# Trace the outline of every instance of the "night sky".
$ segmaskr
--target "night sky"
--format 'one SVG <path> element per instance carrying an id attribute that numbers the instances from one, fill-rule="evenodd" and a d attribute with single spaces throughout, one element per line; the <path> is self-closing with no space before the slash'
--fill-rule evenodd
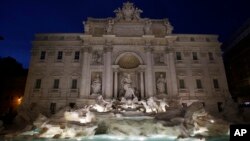
<path id="1" fill-rule="evenodd" d="M 28 68 L 30 56 L 31 42 L 34 38 L 34 33 L 79 33 L 83 31 L 82 21 L 89 17 L 102 18 L 115 16 L 114 15 L 113 11 L 117 8 L 122 6 L 122 3 L 128 1 L 122 0 L 0 0 L 0 36 L 4 37 L 4 40 L 0 40 L 0 56 L 5 57 L 10 56 L 16 58 L 26 68 Z M 199 34 L 219 34 L 221 43 L 225 41 L 235 32 L 235 30 L 239 27 L 250 17 L 250 0 L 129 0 L 135 3 L 136 6 L 144 11 L 141 17 L 156 18 L 168 18 L 174 27 L 174 33 Z"/>

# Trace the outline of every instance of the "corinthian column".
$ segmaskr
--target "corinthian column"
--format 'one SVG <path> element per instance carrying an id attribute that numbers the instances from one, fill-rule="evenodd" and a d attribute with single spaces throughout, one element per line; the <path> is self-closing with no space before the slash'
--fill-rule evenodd
<path id="1" fill-rule="evenodd" d="M 169 66 L 171 81 L 171 91 L 170 95 L 177 95 L 178 93 L 177 81 L 176 74 L 176 70 L 175 61 L 174 48 L 173 50 L 172 46 L 168 46 L 170 47 L 166 48 L 166 53 L 168 53 L 169 57 L 168 56 L 169 62 Z"/>
<path id="2" fill-rule="evenodd" d="M 145 46 L 146 58 L 146 64 L 147 62 L 146 67 L 146 97 L 150 97 L 153 96 L 153 75 L 152 66 L 153 68 L 152 63 L 152 48 L 148 46 L 146 48 Z"/>
<path id="3" fill-rule="evenodd" d="M 82 63 L 81 79 L 80 94 L 80 98 L 84 98 L 88 97 L 88 92 L 87 92 L 89 85 L 88 80 L 89 76 L 88 78 L 89 74 L 89 55 L 90 47 L 86 46 L 85 45 L 82 49 L 82 53 L 83 55 L 82 60 L 83 58 Z"/>
<path id="4" fill-rule="evenodd" d="M 112 64 L 112 53 L 113 47 L 110 45 L 104 47 L 105 55 L 105 97 L 107 98 L 111 98 L 113 94 L 113 79 Z"/>
<path id="5" fill-rule="evenodd" d="M 143 71 L 140 71 L 140 82 L 141 94 L 141 98 L 145 98 L 144 91 L 144 80 Z"/>

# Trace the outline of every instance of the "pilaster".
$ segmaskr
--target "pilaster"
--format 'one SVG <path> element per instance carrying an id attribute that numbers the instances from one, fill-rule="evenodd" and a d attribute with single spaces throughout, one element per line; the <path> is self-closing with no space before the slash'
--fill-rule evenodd
<path id="1" fill-rule="evenodd" d="M 104 46 L 105 58 L 105 82 L 106 80 L 105 87 L 105 97 L 108 98 L 112 98 L 113 92 L 113 77 L 112 62 L 112 51 L 113 49 L 112 44 L 108 44 Z"/>
<path id="2" fill-rule="evenodd" d="M 169 75 L 171 80 L 170 83 L 171 81 L 171 86 L 168 88 L 171 88 L 171 93 L 168 94 L 171 95 L 177 95 L 178 93 L 177 81 L 176 70 L 175 60 L 174 49 L 172 46 L 173 45 L 169 45 L 166 49 L 165 51 L 168 55 L 169 67 L 169 73 L 170 73 Z"/>
<path id="3" fill-rule="evenodd" d="M 89 54 L 91 50 L 91 47 L 89 46 L 83 46 L 81 51 L 83 56 L 82 59 L 83 59 L 82 62 L 81 80 L 80 91 L 80 98 L 87 98 L 89 93 L 87 92 L 89 91 L 90 79 L 89 81 L 90 77 L 89 71 L 90 65 L 89 67 L 90 59 Z"/>
<path id="4" fill-rule="evenodd" d="M 146 46 L 144 49 L 146 53 L 146 64 L 147 62 L 146 67 L 146 97 L 152 97 L 153 95 L 153 84 L 152 86 L 153 79 L 152 60 L 152 52 L 153 50 L 151 46 Z"/>

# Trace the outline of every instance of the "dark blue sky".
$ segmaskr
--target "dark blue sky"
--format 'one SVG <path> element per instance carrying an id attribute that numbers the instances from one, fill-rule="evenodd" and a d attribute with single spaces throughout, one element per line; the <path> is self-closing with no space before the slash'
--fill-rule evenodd
<path id="1" fill-rule="evenodd" d="M 29 64 L 31 45 L 35 33 L 76 33 L 83 32 L 82 21 L 89 17 L 103 18 L 104 17 L 113 17 L 114 15 L 113 10 L 122 6 L 122 3 L 128 1 L 122 0 L 0 0 L 0 36 L 2 36 L 6 39 L 0 42 L 0 56 L 2 57 L 11 56 L 15 58 L 27 68 Z M 135 3 L 135 5 L 144 11 L 141 17 L 158 18 L 168 18 L 174 27 L 174 33 L 215 34 L 220 34 L 220 41 L 224 41 L 244 22 L 250 17 L 249 0 L 129 0 Z"/>

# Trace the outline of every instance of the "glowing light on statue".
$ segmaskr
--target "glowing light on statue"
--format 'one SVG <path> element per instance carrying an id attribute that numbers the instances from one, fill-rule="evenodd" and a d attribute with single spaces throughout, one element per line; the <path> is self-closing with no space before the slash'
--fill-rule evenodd
<path id="1" fill-rule="evenodd" d="M 17 100 L 17 105 L 20 105 L 22 102 L 22 97 L 19 97 Z"/>

